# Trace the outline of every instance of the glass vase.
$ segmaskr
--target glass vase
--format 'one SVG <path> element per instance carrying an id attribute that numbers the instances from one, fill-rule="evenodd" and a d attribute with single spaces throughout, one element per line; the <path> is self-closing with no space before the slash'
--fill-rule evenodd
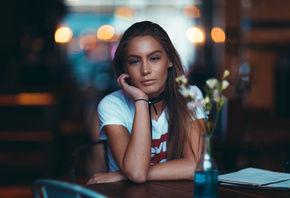
<path id="1" fill-rule="evenodd" d="M 202 151 L 195 170 L 194 185 L 194 198 L 217 198 L 218 196 L 218 169 L 216 164 L 212 156 L 211 149 L 211 140 L 209 135 L 202 135 Z"/>

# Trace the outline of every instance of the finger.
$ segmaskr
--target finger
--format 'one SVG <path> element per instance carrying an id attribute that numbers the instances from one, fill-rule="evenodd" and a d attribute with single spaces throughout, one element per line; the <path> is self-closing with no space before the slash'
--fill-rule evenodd
<path id="1" fill-rule="evenodd" d="M 95 175 L 92 177 L 91 178 L 87 183 L 88 184 L 95 184 L 96 183 L 95 179 L 96 181 L 96 176 Z"/>
<path id="2" fill-rule="evenodd" d="M 92 183 L 92 178 L 86 183 L 88 184 L 92 184 L 91 181 Z"/>
<path id="3" fill-rule="evenodd" d="M 95 178 L 93 178 L 89 181 L 91 182 L 87 184 L 96 184 L 97 183 L 97 179 L 95 182 Z"/>
<path id="4" fill-rule="evenodd" d="M 129 75 L 125 73 L 123 73 L 123 75 L 122 73 L 118 79 L 120 83 L 124 83 L 126 78 L 129 78 Z"/>
<path id="5" fill-rule="evenodd" d="M 127 78 L 129 78 L 129 75 L 125 73 L 121 74 L 117 80 L 118 85 L 119 85 L 122 89 L 124 85 L 128 85 L 126 81 L 124 80 Z"/>
<path id="6" fill-rule="evenodd" d="M 117 82 L 120 87 L 121 87 L 121 81 L 123 74 L 122 74 L 117 78 Z"/>

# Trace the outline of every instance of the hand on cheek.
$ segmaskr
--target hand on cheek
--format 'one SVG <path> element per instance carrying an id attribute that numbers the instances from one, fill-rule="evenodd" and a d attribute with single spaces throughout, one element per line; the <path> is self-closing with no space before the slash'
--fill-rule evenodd
<path id="1" fill-rule="evenodd" d="M 134 99 L 134 100 L 142 98 L 147 100 L 148 98 L 148 96 L 140 89 L 134 86 L 130 85 L 127 83 L 130 77 L 129 74 L 125 73 L 122 73 L 117 80 L 118 85 L 120 86 L 123 91 Z"/>

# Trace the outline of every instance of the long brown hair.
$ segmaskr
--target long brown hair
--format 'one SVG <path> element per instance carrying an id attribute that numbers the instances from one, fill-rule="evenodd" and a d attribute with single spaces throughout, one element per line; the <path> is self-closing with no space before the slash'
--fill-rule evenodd
<path id="1" fill-rule="evenodd" d="M 186 106 L 186 101 L 184 97 L 180 94 L 178 90 L 178 86 L 175 80 L 175 78 L 184 74 L 184 72 L 180 58 L 168 35 L 164 29 L 157 24 L 149 21 L 143 21 L 134 24 L 126 30 L 121 39 L 115 53 L 115 56 L 113 60 L 113 64 L 116 76 L 119 76 L 126 71 L 124 69 L 125 63 L 126 47 L 130 40 L 136 37 L 141 36 L 151 36 L 154 38 L 162 45 L 166 52 L 168 57 L 173 64 L 173 67 L 168 67 L 168 75 L 166 83 L 165 94 L 165 103 L 166 107 L 168 124 L 167 145 L 168 155 L 168 160 L 176 159 L 183 157 L 183 153 L 185 142 L 188 138 L 188 133 L 191 129 L 190 128 L 191 125 L 193 113 L 188 110 Z M 193 153 L 196 158 L 196 153 L 194 153 L 192 148 Z"/>

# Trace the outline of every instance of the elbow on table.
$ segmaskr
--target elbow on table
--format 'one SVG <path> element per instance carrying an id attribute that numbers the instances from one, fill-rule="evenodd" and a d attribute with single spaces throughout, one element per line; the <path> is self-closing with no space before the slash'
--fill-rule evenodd
<path id="1" fill-rule="evenodd" d="M 193 180 L 195 176 L 195 169 L 194 171 L 195 167 L 194 166 L 194 169 L 189 171 L 188 175 L 188 179 L 191 180 Z"/>
<path id="2" fill-rule="evenodd" d="M 147 178 L 147 172 L 143 171 L 145 172 L 141 171 L 137 171 L 128 173 L 127 174 L 128 179 L 135 183 L 142 183 L 146 182 Z"/>
<path id="3" fill-rule="evenodd" d="M 195 172 L 192 173 L 194 174 L 189 174 L 187 179 L 192 180 L 194 180 Z"/>

